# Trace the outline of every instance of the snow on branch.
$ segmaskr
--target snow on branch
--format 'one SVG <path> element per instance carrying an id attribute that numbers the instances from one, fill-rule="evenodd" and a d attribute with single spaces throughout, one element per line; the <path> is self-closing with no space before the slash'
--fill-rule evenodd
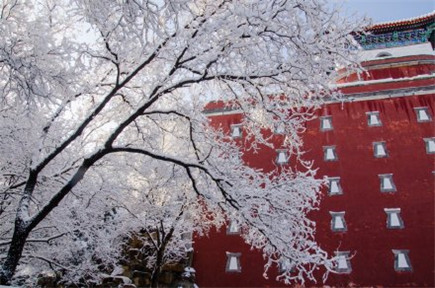
<path id="1" fill-rule="evenodd" d="M 27 239 L 27 241 L 25 242 L 32 243 L 45 243 L 50 244 L 51 241 L 61 237 L 65 235 L 67 233 L 60 233 L 60 234 L 45 238 L 34 239 L 32 238 Z M 8 245 L 12 242 L 10 241 L 2 241 L 1 243 L 0 241 L 0 246 Z"/>
<path id="2" fill-rule="evenodd" d="M 317 207 L 322 180 L 316 179 L 315 168 L 305 156 L 302 138 L 306 121 L 313 119 L 313 110 L 337 94 L 328 87 L 340 67 L 357 64 L 350 35 L 360 24 L 345 20 L 321 0 L 256 1 L 207 0 L 117 1 L 61 0 L 50 6 L 35 1 L 2 1 L 0 33 L 0 191 L 5 198 L 0 207 L 0 251 L 5 257 L 0 260 L 0 285 L 13 283 L 15 273 L 27 273 L 30 280 L 47 268 L 41 260 L 56 268 L 69 267 L 61 276 L 75 285 L 82 286 L 89 279 L 97 280 L 101 272 L 110 274 L 121 261 L 125 236 L 147 230 L 150 239 L 157 228 L 162 246 L 149 242 L 143 249 L 156 249 L 159 253 L 148 253 L 154 279 L 158 279 L 159 267 L 167 261 L 176 261 L 186 256 L 186 246 L 191 240 L 186 234 L 204 235 L 213 227 L 221 227 L 231 216 L 243 226 L 241 236 L 255 248 L 264 252 L 267 270 L 282 260 L 292 260 L 298 272 L 292 275 L 289 268 L 281 277 L 284 282 L 314 279 L 314 267 L 330 268 L 330 256 L 317 246 L 314 237 L 315 227 L 306 215 Z M 244 155 L 276 147 L 270 132 L 279 124 L 283 130 L 281 148 L 287 150 L 300 168 L 264 171 L 248 166 Z M 226 112 L 237 108 L 239 123 L 224 123 L 217 128 L 203 112 L 207 102 L 220 100 Z M 243 126 L 243 137 L 238 140 L 230 138 L 227 126 L 232 124 Z M 30 252 L 40 257 L 23 259 Z"/>

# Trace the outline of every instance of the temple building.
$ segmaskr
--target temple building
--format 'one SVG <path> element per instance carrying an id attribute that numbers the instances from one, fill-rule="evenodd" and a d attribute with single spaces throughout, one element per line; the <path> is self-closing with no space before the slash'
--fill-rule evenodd
<path id="1" fill-rule="evenodd" d="M 420 17 L 370 26 L 366 36 L 354 36 L 362 48 L 362 65 L 367 71 L 361 74 L 342 71 L 335 84 L 344 94 L 344 101 L 328 101 L 317 112 L 317 118 L 306 123 L 307 129 L 303 136 L 307 160 L 312 158 L 318 169 L 318 177 L 327 177 L 330 185 L 324 189 L 319 210 L 310 216 L 316 223 L 316 242 L 331 255 L 338 255 L 337 273 L 330 274 L 326 282 L 309 283 L 305 286 L 374 287 L 434 287 L 435 185 L 435 44 L 435 12 Z M 267 280 L 263 276 L 265 262 L 260 251 L 252 250 L 238 234 L 238 228 L 231 225 L 225 229 L 211 232 L 208 237 L 196 238 L 194 245 L 193 265 L 196 270 L 197 284 L 201 287 L 284 287 L 283 283 L 277 282 L 272 272 Z M 243 116 L 241 112 L 224 110 L 222 101 L 207 105 L 205 112 L 211 120 L 212 125 L 220 125 L 228 131 L 242 137 L 240 123 Z M 247 155 L 249 162 L 266 169 L 278 162 L 284 166 L 287 159 L 284 151 L 267 148 L 256 155 Z"/>

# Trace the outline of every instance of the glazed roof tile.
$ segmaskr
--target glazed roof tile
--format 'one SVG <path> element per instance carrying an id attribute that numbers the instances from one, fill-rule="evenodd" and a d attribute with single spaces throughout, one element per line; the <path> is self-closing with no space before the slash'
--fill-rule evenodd
<path id="1" fill-rule="evenodd" d="M 422 27 L 435 23 L 435 10 L 427 14 L 416 17 L 400 20 L 385 22 L 375 24 L 370 26 L 366 28 L 366 30 L 376 34 L 377 33 L 383 33 L 395 30 L 395 31 L 400 30 L 405 30 L 417 28 Z"/>

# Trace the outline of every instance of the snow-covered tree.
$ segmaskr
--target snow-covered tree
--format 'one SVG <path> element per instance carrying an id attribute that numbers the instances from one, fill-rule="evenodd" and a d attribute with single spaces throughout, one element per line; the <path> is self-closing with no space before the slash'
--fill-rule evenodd
<path id="1" fill-rule="evenodd" d="M 61 272 L 66 281 L 75 282 L 99 278 L 98 271 L 111 269 L 118 258 L 122 239 L 132 231 L 159 226 L 175 235 L 167 253 L 174 259 L 183 255 L 181 234 L 188 232 L 205 233 L 212 225 L 221 226 L 229 216 L 244 227 L 242 235 L 248 243 L 263 251 L 267 261 L 265 268 L 288 259 L 293 265 L 280 276 L 285 281 L 311 279 L 317 266 L 332 267 L 332 259 L 315 243 L 313 223 L 305 216 L 318 202 L 320 181 L 315 179 L 314 169 L 304 160 L 300 135 L 312 108 L 318 107 L 325 97 L 333 97 L 328 85 L 335 76 L 335 67 L 353 64 L 351 31 L 357 26 L 348 22 L 322 0 L 97 0 L 2 0 L 0 6 L 0 242 L 0 284 L 10 283 L 21 275 L 34 276 L 48 268 Z M 243 164 L 239 157 L 242 152 L 223 131 L 210 128 L 202 110 L 208 101 L 217 97 L 244 112 L 245 149 L 256 149 L 261 145 L 272 145 L 262 131 L 282 124 L 286 137 L 284 144 L 304 168 L 299 171 L 286 170 L 281 173 L 258 171 Z"/>

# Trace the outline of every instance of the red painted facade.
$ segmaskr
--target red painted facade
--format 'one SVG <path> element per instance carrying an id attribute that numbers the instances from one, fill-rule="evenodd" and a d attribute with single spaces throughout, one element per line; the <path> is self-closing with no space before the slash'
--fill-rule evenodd
<path id="1" fill-rule="evenodd" d="M 362 80 L 365 81 L 385 79 L 391 79 L 391 81 L 414 77 L 421 75 L 426 75 L 435 70 L 435 63 L 434 65 L 435 56 L 431 55 L 415 55 L 417 56 L 412 56 L 390 59 L 386 59 L 371 61 L 365 61 L 361 63 L 365 68 L 369 70 L 364 73 L 357 74 L 356 72 L 339 79 L 336 83 L 348 83 Z"/>
<path id="2" fill-rule="evenodd" d="M 334 256 L 334 251 L 349 251 L 351 256 L 349 271 L 341 274 L 330 274 L 326 282 L 322 284 L 319 270 L 319 283 L 308 283 L 307 286 L 335 286 L 434 287 L 435 199 L 435 152 L 428 146 L 432 140 L 435 146 L 435 55 L 431 54 L 394 57 L 362 62 L 369 72 L 358 81 L 356 74 L 347 75 L 339 80 L 339 88 L 345 95 L 345 101 L 325 104 L 317 113 L 318 119 L 306 123 L 307 129 L 303 136 L 306 153 L 305 158 L 314 160 L 314 165 L 318 167 L 318 177 L 339 177 L 341 193 L 330 195 L 328 188 L 324 189 L 320 209 L 309 216 L 316 221 L 316 239 L 322 248 Z M 193 264 L 196 270 L 197 284 L 201 287 L 276 287 L 285 285 L 275 281 L 275 274 L 269 272 L 269 280 L 263 277 L 264 261 L 260 252 L 251 250 L 238 235 L 228 235 L 224 228 L 219 231 L 212 231 L 208 237 L 195 239 Z M 275 168 L 276 150 L 265 147 L 257 154 L 244 154 L 244 161 L 252 166 L 270 170 Z M 243 114 L 223 112 L 210 114 L 211 125 L 230 129 L 230 125 L 240 123 Z M 240 253 L 241 272 L 226 272 L 227 258 L 226 252 Z M 346 231 L 331 231 L 331 212 L 344 212 Z M 400 209 L 400 228 L 387 226 L 387 213 L 386 209 Z M 395 262 L 400 261 L 392 251 L 405 251 L 410 268 L 400 272 Z M 395 191 L 381 192 L 381 178 L 384 174 L 389 176 Z M 326 146 L 335 146 L 337 159 L 333 161 L 324 161 Z M 322 116 L 329 116 L 332 121 L 332 130 L 321 130 L 321 120 Z M 376 157 L 374 153 L 374 143 L 382 143 L 386 153 L 385 157 Z M 369 112 L 377 112 L 381 125 L 368 125 Z M 222 101 L 208 104 L 206 111 L 210 113 L 224 108 Z M 418 119 L 421 107 L 430 119 Z M 282 136 L 275 136 L 277 150 Z"/>

